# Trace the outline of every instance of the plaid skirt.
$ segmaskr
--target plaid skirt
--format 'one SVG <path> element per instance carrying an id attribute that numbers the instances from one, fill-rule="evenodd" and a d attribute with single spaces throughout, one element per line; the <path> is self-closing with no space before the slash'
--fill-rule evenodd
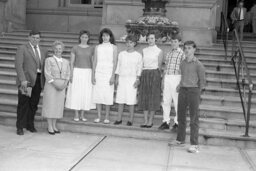
<path id="1" fill-rule="evenodd" d="M 138 107 L 141 111 L 142 110 L 156 111 L 160 109 L 161 99 L 161 74 L 158 68 L 154 70 L 143 70 L 142 73 L 140 81 L 140 85 L 138 91 L 139 91 L 138 98 Z"/>

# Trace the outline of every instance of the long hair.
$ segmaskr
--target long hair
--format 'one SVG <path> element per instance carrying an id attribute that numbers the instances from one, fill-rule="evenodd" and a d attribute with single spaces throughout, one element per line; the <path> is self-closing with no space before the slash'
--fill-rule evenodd
<path id="1" fill-rule="evenodd" d="M 90 40 L 90 32 L 86 30 L 81 30 L 79 33 L 79 35 L 78 40 L 80 44 L 81 42 L 81 36 L 84 34 L 86 34 L 88 37 L 89 38 L 87 44 L 89 44 Z"/>
<path id="2" fill-rule="evenodd" d="M 105 28 L 101 30 L 99 38 L 99 42 L 100 44 L 103 43 L 103 38 L 102 37 L 104 33 L 109 35 L 110 36 L 110 40 L 109 40 L 111 44 L 114 44 L 115 46 L 115 38 L 112 31 L 108 28 Z"/>

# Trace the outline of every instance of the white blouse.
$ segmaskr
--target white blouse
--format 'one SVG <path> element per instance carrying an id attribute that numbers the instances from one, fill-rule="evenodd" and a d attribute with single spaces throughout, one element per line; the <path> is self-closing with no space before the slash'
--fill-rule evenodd
<path id="1" fill-rule="evenodd" d="M 118 57 L 118 61 L 117 68 L 115 73 L 121 76 L 139 76 L 141 75 L 142 65 L 142 55 L 138 52 L 137 51 L 131 52 L 130 53 L 126 51 L 123 51 L 119 53 Z"/>
<path id="2" fill-rule="evenodd" d="M 143 49 L 143 69 L 157 69 L 158 67 L 158 59 L 160 54 L 162 50 L 155 45 L 154 46 L 150 46 L 146 48 Z"/>

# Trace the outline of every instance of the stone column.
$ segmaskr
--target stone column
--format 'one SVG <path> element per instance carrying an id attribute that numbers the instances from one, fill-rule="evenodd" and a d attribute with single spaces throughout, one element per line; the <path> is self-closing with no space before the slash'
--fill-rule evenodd
<path id="1" fill-rule="evenodd" d="M 9 31 L 7 32 L 14 30 L 26 29 L 26 0 L 7 0 L 5 8 L 5 20 L 7 23 L 7 30 L 4 31 Z"/>

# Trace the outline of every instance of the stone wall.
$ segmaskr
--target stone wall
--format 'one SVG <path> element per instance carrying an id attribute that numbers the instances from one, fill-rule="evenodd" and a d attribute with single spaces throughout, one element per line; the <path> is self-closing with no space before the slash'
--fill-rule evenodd
<path id="1" fill-rule="evenodd" d="M 188 40 L 191 39 L 196 41 L 200 45 L 211 45 L 216 39 L 217 35 L 216 31 L 218 13 L 219 13 L 217 0 L 172 0 L 167 6 L 167 17 L 178 22 L 180 26 L 182 35 L 184 40 Z M 126 33 L 124 25 L 125 25 L 126 20 L 130 19 L 134 20 L 141 16 L 142 16 L 142 10 L 144 6 L 140 0 L 105 0 L 104 8 L 103 10 L 102 27 L 107 27 L 111 28 L 114 32 L 117 39 Z"/>
<path id="2" fill-rule="evenodd" d="M 98 33 L 101 25 L 102 17 L 102 9 L 96 9 L 88 7 L 68 7 L 64 5 L 66 1 L 62 0 L 27 0 L 27 23 L 28 29 L 36 29 L 49 31 L 70 32 L 77 32 L 82 29 L 86 29 L 93 33 Z"/>
<path id="3" fill-rule="evenodd" d="M 26 29 L 26 0 L 0 0 L 0 21 L 1 23 L 0 28 L 0 32 L 4 32 L 11 31 L 17 29 Z"/>

